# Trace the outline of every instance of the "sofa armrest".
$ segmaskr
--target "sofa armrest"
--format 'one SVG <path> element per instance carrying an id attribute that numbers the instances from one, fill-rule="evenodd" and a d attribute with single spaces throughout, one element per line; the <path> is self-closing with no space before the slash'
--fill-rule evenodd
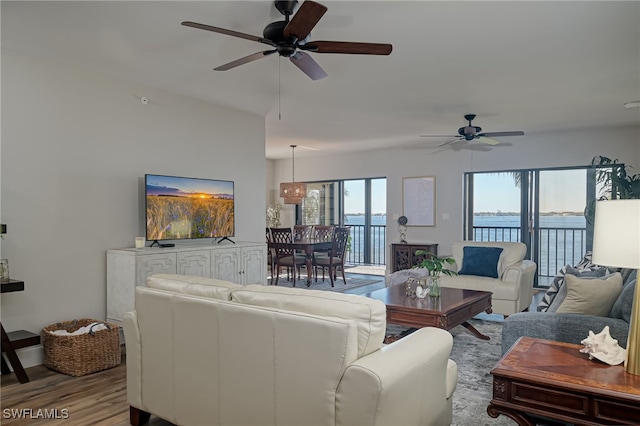
<path id="1" fill-rule="evenodd" d="M 506 268 L 501 278 L 501 281 L 520 285 L 520 299 L 526 303 L 526 306 L 522 307 L 523 310 L 530 305 L 533 295 L 533 284 L 535 272 L 537 267 L 536 263 L 530 260 L 523 260 Z"/>
<path id="2" fill-rule="evenodd" d="M 505 282 L 516 283 L 520 283 L 527 282 L 533 285 L 533 279 L 536 269 L 536 263 L 530 260 L 524 260 L 517 263 L 506 268 L 501 278 L 501 280 Z"/>
<path id="3" fill-rule="evenodd" d="M 618 340 L 619 346 L 626 347 L 629 330 L 629 323 L 619 319 L 589 315 L 564 313 L 530 312 L 515 313 L 504 320 L 502 332 L 502 354 L 506 353 L 519 337 L 526 336 L 543 339 L 579 344 L 584 338 L 588 337 L 589 331 L 600 332 L 605 326 L 609 326 L 611 336 Z"/>
<path id="4" fill-rule="evenodd" d="M 447 375 L 451 383 L 452 370 L 449 361 L 453 340 L 449 332 L 437 328 L 427 327 L 419 330 L 356 361 L 347 368 L 337 388 L 336 403 L 336 425 L 349 425 L 448 424 L 451 420 L 451 404 L 447 397 L 447 391 L 452 393 L 456 384 L 447 383 Z"/>
<path id="5" fill-rule="evenodd" d="M 143 410 L 142 403 L 142 381 L 141 344 L 136 312 L 128 312 L 123 315 L 123 328 L 125 340 L 126 356 L 126 371 L 127 393 L 127 400 L 129 404 Z"/>

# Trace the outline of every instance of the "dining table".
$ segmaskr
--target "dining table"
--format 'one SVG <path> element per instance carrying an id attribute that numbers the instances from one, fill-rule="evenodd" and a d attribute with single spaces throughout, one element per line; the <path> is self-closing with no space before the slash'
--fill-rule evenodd
<path id="1" fill-rule="evenodd" d="M 329 251 L 332 247 L 332 240 L 327 240 L 317 239 L 313 237 L 308 238 L 294 239 L 292 246 L 294 250 L 302 251 L 305 253 L 306 261 L 305 265 L 307 270 L 307 287 L 310 287 L 311 283 L 311 273 L 313 266 L 313 256 L 314 252 L 325 251 Z"/>

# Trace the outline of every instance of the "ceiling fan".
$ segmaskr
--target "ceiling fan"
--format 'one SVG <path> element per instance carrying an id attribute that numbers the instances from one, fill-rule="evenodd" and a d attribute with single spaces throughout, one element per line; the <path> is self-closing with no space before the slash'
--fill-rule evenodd
<path id="1" fill-rule="evenodd" d="M 373 55 L 389 55 L 392 50 L 392 44 L 333 41 L 308 41 L 309 34 L 327 10 L 325 6 L 310 0 L 306 0 L 300 7 L 296 14 L 290 19 L 298 0 L 292 1 L 275 1 L 274 6 L 285 17 L 285 21 L 278 21 L 268 24 L 263 31 L 263 37 L 256 36 L 244 33 L 189 21 L 182 22 L 182 25 L 245 39 L 269 45 L 275 49 L 255 53 L 214 68 L 217 72 L 227 70 L 259 59 L 277 52 L 280 56 L 287 57 L 295 65 L 313 80 L 320 80 L 328 75 L 306 51 L 318 53 L 358 54 Z"/>
<path id="2" fill-rule="evenodd" d="M 468 114 L 463 117 L 468 121 L 468 125 L 458 129 L 458 135 L 419 135 L 422 137 L 437 137 L 442 138 L 447 137 L 456 139 L 451 140 L 439 145 L 440 146 L 444 146 L 462 141 L 471 141 L 476 139 L 480 142 L 490 145 L 500 145 L 500 142 L 491 137 L 521 136 L 525 134 L 523 131 L 484 132 L 482 132 L 482 128 L 477 126 L 473 126 L 472 123 L 476 116 L 475 114 Z"/>

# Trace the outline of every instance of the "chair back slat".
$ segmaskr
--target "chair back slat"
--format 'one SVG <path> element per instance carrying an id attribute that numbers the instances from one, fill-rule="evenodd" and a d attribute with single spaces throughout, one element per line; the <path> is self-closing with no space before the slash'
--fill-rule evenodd
<path id="1" fill-rule="evenodd" d="M 292 245 L 293 239 L 293 233 L 291 228 L 271 228 L 271 235 L 272 241 L 274 248 L 275 255 L 280 258 L 288 256 L 293 256 L 294 252 Z"/>
<path id="2" fill-rule="evenodd" d="M 314 225 L 314 239 L 317 241 L 332 241 L 335 226 L 329 225 Z"/>
<path id="3" fill-rule="evenodd" d="M 339 258 L 344 259 L 346 249 L 348 240 L 350 233 L 350 227 L 339 227 L 334 230 L 334 234 L 332 248 L 331 256 Z"/>
<path id="4" fill-rule="evenodd" d="M 294 228 L 294 238 L 297 242 L 298 241 L 302 239 L 309 239 L 312 237 L 313 227 L 312 225 L 295 225 Z"/>

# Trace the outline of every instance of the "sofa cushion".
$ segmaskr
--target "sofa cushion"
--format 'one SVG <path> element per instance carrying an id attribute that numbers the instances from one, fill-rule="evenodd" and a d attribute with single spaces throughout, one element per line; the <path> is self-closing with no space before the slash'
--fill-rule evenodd
<path id="1" fill-rule="evenodd" d="M 588 278 L 580 278 L 573 275 L 566 275 L 564 285 L 567 286 L 567 296 L 556 312 L 559 313 L 575 313 L 599 316 L 607 316 L 616 300 L 619 296 L 622 290 L 622 279 L 620 273 L 614 273 L 608 279 Z"/>
<path id="2" fill-rule="evenodd" d="M 156 274 L 147 278 L 147 287 L 175 292 L 224 300 L 231 300 L 231 292 L 238 288 L 242 288 L 242 285 L 216 279 L 197 276 L 173 274 Z"/>
<path id="3" fill-rule="evenodd" d="M 566 275 L 572 275 L 584 279 L 600 278 L 607 279 L 608 269 L 604 267 L 600 267 L 595 269 L 591 269 L 579 270 L 567 264 L 562 270 L 566 273 L 558 277 L 554 281 L 555 294 L 551 294 L 551 302 L 545 312 L 556 312 L 559 307 L 564 301 L 567 295 L 567 287 L 564 283 L 566 279 Z"/>
<path id="4" fill-rule="evenodd" d="M 466 246 L 463 249 L 463 263 L 461 268 L 458 272 L 459 275 L 471 275 L 498 278 L 498 262 L 503 249 L 499 247 L 488 247 Z"/>
<path id="5" fill-rule="evenodd" d="M 233 301 L 240 303 L 306 313 L 321 316 L 335 317 L 355 321 L 357 326 L 358 334 L 358 358 L 381 349 L 386 329 L 386 308 L 383 302 L 362 296 L 323 291 L 280 287 L 274 286 L 248 285 L 234 291 L 231 296 Z"/>
<path id="6" fill-rule="evenodd" d="M 610 272 L 607 268 L 595 265 L 590 262 L 590 251 L 576 266 L 566 265 L 560 269 L 539 303 L 537 307 L 537 311 L 542 312 L 556 312 L 548 309 L 553 304 L 555 310 L 561 303 L 563 299 L 558 301 L 554 305 L 554 301 L 559 292 L 562 296 L 566 296 L 566 288 L 561 292 L 565 279 L 565 275 L 569 274 L 581 277 L 603 277 Z"/>
<path id="7" fill-rule="evenodd" d="M 520 293 L 519 285 L 512 283 L 506 283 L 494 278 L 478 276 L 462 275 L 456 276 L 440 276 L 440 283 L 441 287 L 464 289 L 464 290 L 487 291 L 492 293 L 492 301 L 499 300 L 506 300 L 513 301 L 518 300 Z"/>
<path id="8" fill-rule="evenodd" d="M 506 269 L 514 265 L 523 260 L 526 253 L 526 245 L 520 242 L 487 242 L 466 241 L 462 242 L 457 242 L 452 244 L 452 254 L 459 268 L 463 265 L 464 259 L 464 247 L 468 246 L 481 247 L 498 247 L 503 249 L 498 262 L 498 276 L 501 277 Z"/>
<path id="9" fill-rule="evenodd" d="M 627 322 L 630 322 L 634 293 L 637 282 L 636 278 L 630 280 L 624 285 L 623 289 L 618 298 L 615 302 L 609 314 L 609 317 L 621 319 Z"/>

